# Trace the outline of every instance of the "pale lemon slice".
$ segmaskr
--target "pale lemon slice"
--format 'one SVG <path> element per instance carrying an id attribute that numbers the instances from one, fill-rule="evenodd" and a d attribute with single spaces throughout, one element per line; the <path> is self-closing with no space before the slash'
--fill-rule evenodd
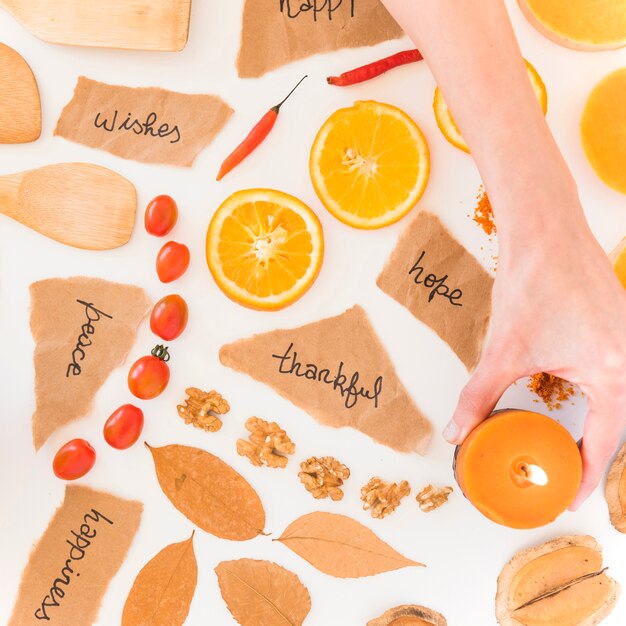
<path id="1" fill-rule="evenodd" d="M 322 228 L 317 216 L 303 202 L 288 194 L 270 189 L 250 189 L 236 192 L 224 201 L 213 216 L 208 229 L 206 241 L 207 264 L 219 288 L 231 299 L 247 307 L 264 310 L 276 310 L 286 307 L 304 294 L 317 277 L 322 263 L 324 247 Z"/>
<path id="2" fill-rule="evenodd" d="M 338 110 L 329 117 L 316 136 L 310 153 L 310 173 L 314 188 L 324 206 L 341 221 L 356 228 L 375 229 L 397 222 L 414 207 L 423 194 L 429 177 L 430 161 L 428 146 L 420 128 L 405 112 L 391 105 L 372 101 L 358 101 L 351 107 Z"/>

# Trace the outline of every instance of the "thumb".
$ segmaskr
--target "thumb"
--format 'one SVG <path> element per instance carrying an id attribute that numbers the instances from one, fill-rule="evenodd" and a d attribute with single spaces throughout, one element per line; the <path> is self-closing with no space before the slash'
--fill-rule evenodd
<path id="1" fill-rule="evenodd" d="M 493 352 L 488 352 L 484 356 L 471 379 L 461 392 L 456 410 L 451 420 L 445 428 L 443 435 L 448 442 L 454 444 L 460 444 L 476 426 L 490 415 L 501 397 L 507 389 L 517 378 L 514 372 L 503 364 L 502 360 L 496 358 Z"/>

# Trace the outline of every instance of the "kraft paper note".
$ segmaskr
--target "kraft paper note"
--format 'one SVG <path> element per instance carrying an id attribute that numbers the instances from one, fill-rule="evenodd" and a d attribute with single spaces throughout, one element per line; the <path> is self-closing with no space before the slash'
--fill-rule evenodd
<path id="1" fill-rule="evenodd" d="M 435 215 L 422 211 L 403 233 L 377 281 L 378 287 L 408 309 L 415 317 L 429 326 L 449 345 L 470 371 L 478 364 L 491 313 L 491 294 L 494 280 L 477 260 L 451 235 Z"/>
<path id="2" fill-rule="evenodd" d="M 190 167 L 198 153 L 210 143 L 232 114 L 232 109 L 217 96 L 200 94 L 186 94 L 153 87 L 139 88 L 111 85 L 94 81 L 85 77 L 79 77 L 73 98 L 63 110 L 53 134 L 92 147 L 102 149 L 121 157 L 147 163 L 156 163 Z"/>
<path id="3" fill-rule="evenodd" d="M 96 621 L 101 601 L 110 581 L 117 572 L 125 557 L 139 525 L 143 507 L 140 502 L 126 500 L 85 487 L 70 485 L 66 487 L 64 501 L 53 517 L 48 527 L 36 545 L 23 572 L 17 600 L 8 626 L 27 626 L 41 624 L 64 626 L 90 626 Z"/>
<path id="4" fill-rule="evenodd" d="M 261 76 L 267 72 L 294 61 L 318 53 L 351 47 L 367 46 L 402 36 L 402 30 L 378 0 L 246 0 L 244 7 L 241 41 L 237 64 L 239 76 L 245 78 Z"/>
<path id="5" fill-rule="evenodd" d="M 415 405 L 397 376 L 391 361 L 362 308 L 355 306 L 342 314 L 297 328 L 264 333 L 223 346 L 219 352 L 222 364 L 244 373 L 268 385 L 290 401 L 304 409 L 324 425 L 335 427 L 351 426 L 383 444 L 402 452 L 416 451 L 424 454 L 431 434 L 431 425 Z"/>
<path id="6" fill-rule="evenodd" d="M 95 395 L 112 370 L 123 363 L 135 340 L 137 327 L 148 311 L 150 303 L 143 289 L 135 286 L 109 282 L 98 278 L 75 277 L 66 279 L 49 279 L 33 283 L 30 288 L 31 300 L 31 330 L 35 343 L 34 357 L 36 408 L 32 421 L 34 447 L 39 449 L 56 429 L 88 413 Z"/>

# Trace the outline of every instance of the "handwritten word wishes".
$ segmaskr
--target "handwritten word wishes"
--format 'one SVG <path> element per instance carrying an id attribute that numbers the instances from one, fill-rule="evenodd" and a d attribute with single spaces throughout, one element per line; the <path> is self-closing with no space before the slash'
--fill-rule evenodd
<path id="1" fill-rule="evenodd" d="M 355 17 L 355 8 L 356 0 L 280 0 L 280 12 L 284 14 L 291 19 L 299 17 L 300 15 L 309 13 L 312 15 L 313 21 L 317 21 L 318 14 L 324 14 L 330 22 L 333 18 L 333 14 L 343 6 L 344 8 L 349 7 L 350 11 L 350 17 Z"/>
<path id="2" fill-rule="evenodd" d="M 166 138 L 171 136 L 169 143 L 172 144 L 178 143 L 181 139 L 181 134 L 178 125 L 173 125 L 166 123 L 162 123 L 156 128 L 158 117 L 156 112 L 150 112 L 143 121 L 129 113 L 126 118 L 118 124 L 118 110 L 115 110 L 112 116 L 106 117 L 99 111 L 94 118 L 94 126 L 99 129 L 112 133 L 116 131 L 131 132 L 137 135 L 156 138 Z"/>

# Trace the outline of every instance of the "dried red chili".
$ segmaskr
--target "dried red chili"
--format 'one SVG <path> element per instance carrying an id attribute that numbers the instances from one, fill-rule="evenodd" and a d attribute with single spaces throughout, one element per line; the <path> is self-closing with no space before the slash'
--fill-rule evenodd
<path id="1" fill-rule="evenodd" d="M 424 56 L 416 49 L 402 51 L 374 62 L 343 73 L 338 76 L 331 76 L 327 78 L 327 82 L 332 85 L 339 86 L 347 86 L 370 80 L 396 67 L 422 60 Z"/>

